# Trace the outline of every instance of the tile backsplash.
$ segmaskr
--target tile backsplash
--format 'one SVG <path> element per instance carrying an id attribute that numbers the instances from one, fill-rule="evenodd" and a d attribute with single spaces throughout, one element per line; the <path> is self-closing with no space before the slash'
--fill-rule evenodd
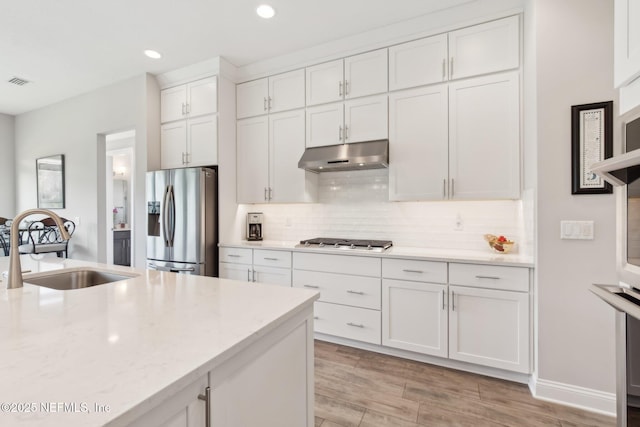
<path id="1" fill-rule="evenodd" d="M 523 212 L 523 200 L 472 201 L 389 202 L 388 197 L 388 169 L 366 171 L 321 173 L 319 177 L 318 203 L 306 204 L 256 204 L 239 206 L 237 219 L 239 226 L 243 231 L 247 212 L 264 212 L 264 240 L 293 241 L 316 237 L 332 237 L 366 239 L 390 239 L 398 246 L 452 249 L 485 250 L 489 247 L 482 236 L 487 233 L 506 236 L 518 243 L 517 252 L 530 253 L 531 242 L 527 235 L 525 225 L 530 216 Z"/>

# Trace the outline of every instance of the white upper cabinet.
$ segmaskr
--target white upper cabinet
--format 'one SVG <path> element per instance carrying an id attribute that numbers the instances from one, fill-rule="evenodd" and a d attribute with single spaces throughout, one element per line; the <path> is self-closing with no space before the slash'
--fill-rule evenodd
<path id="1" fill-rule="evenodd" d="M 439 200 L 447 198 L 448 178 L 448 111 L 447 84 L 402 91 L 389 94 L 389 200 L 407 201 L 412 200 Z"/>
<path id="2" fill-rule="evenodd" d="M 313 66 L 306 69 L 306 105 L 310 106 L 387 92 L 388 88 L 388 54 L 386 48 L 362 54 Z"/>
<path id="3" fill-rule="evenodd" d="M 306 147 L 312 147 L 334 145 L 343 143 L 344 125 L 343 117 L 344 115 L 344 108 L 343 103 L 332 103 L 306 108 Z"/>
<path id="4" fill-rule="evenodd" d="M 268 165 L 269 153 L 268 128 L 269 124 L 267 115 L 237 121 L 237 128 L 237 199 L 238 203 L 251 203 L 266 202 L 268 198 L 268 188 L 269 172 Z"/>
<path id="5" fill-rule="evenodd" d="M 387 94 L 349 100 L 344 102 L 344 127 L 343 134 L 344 142 L 357 142 L 384 139 L 388 139 L 388 103 Z"/>
<path id="6" fill-rule="evenodd" d="M 448 34 L 449 52 L 449 58 L 448 71 L 450 79 L 459 79 L 489 73 L 518 68 L 520 63 L 519 54 L 519 16 L 514 16 L 454 31 Z"/>
<path id="7" fill-rule="evenodd" d="M 344 86 L 343 90 L 345 99 L 349 99 L 388 92 L 388 54 L 387 49 L 380 49 L 374 51 L 349 57 L 344 59 Z"/>
<path id="8" fill-rule="evenodd" d="M 305 71 L 302 69 L 268 77 L 236 85 L 237 115 L 238 119 L 256 116 L 271 113 L 305 107 Z"/>
<path id="9" fill-rule="evenodd" d="M 342 100 L 344 95 L 344 77 L 343 60 L 341 59 L 306 68 L 306 106 L 328 103 Z"/>
<path id="10" fill-rule="evenodd" d="M 614 81 L 615 87 L 620 87 L 628 84 L 640 75 L 640 24 L 640 3 L 636 0 L 615 0 L 614 23 Z"/>
<path id="11" fill-rule="evenodd" d="M 165 124 L 161 126 L 161 166 L 163 169 L 184 168 L 186 145 L 187 147 L 187 132 L 186 121 L 182 120 Z"/>
<path id="12" fill-rule="evenodd" d="M 508 72 L 459 81 L 449 85 L 449 170 L 450 180 L 449 197 L 453 199 L 517 199 L 520 195 L 520 134 L 519 83 L 518 72 Z"/>
<path id="13" fill-rule="evenodd" d="M 182 85 L 162 90 L 161 93 L 161 122 L 164 123 L 209 114 L 217 113 L 217 81 L 215 76 L 214 76 Z"/>
<path id="14" fill-rule="evenodd" d="M 198 117 L 187 121 L 187 136 L 186 159 L 185 166 L 205 166 L 218 164 L 217 149 L 217 115 L 210 114 Z"/>
<path id="15" fill-rule="evenodd" d="M 389 91 L 414 87 L 446 81 L 447 77 L 448 58 L 447 53 L 447 34 L 442 34 L 394 46 L 389 48 Z"/>

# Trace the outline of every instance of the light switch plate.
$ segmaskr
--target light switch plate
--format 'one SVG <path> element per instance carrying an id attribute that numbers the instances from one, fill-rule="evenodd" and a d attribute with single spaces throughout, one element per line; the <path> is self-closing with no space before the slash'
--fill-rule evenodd
<path id="1" fill-rule="evenodd" d="M 594 240 L 594 221 L 578 221 L 562 220 L 560 226 L 561 230 L 560 237 L 562 239 Z"/>

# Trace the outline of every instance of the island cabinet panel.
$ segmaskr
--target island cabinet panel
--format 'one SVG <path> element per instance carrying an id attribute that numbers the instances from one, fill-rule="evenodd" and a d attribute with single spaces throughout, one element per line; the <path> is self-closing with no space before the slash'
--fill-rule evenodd
<path id="1" fill-rule="evenodd" d="M 310 427 L 314 426 L 313 411 L 313 335 L 310 319 L 284 335 L 270 339 L 269 345 L 260 345 L 239 354 L 211 372 L 212 394 L 211 402 L 212 422 L 211 427 L 222 426 L 298 427 L 303 426 Z"/>
<path id="2" fill-rule="evenodd" d="M 164 427 L 201 427 L 205 425 L 205 419 L 206 405 L 205 401 L 197 398 L 200 394 L 204 395 L 207 386 L 209 385 L 208 374 L 205 374 L 178 392 L 173 396 L 165 400 L 162 404 L 143 415 L 127 426 L 130 427 L 147 427 L 151 426 Z"/>
<path id="3" fill-rule="evenodd" d="M 530 338 L 529 293 L 504 291 L 456 286 L 449 286 L 449 358 L 471 363 L 524 373 L 530 373 Z"/>

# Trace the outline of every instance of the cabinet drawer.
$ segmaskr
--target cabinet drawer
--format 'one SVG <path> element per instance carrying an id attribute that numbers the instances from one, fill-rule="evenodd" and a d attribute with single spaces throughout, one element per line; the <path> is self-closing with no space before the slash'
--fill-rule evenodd
<path id="1" fill-rule="evenodd" d="M 366 309 L 321 302 L 316 302 L 314 305 L 314 328 L 316 332 L 381 345 L 381 315 L 380 311 Z"/>
<path id="2" fill-rule="evenodd" d="M 456 285 L 514 291 L 529 292 L 529 269 L 521 267 L 496 266 L 486 265 L 449 263 L 449 284 Z"/>
<path id="3" fill-rule="evenodd" d="M 269 250 L 255 249 L 253 255 L 253 264 L 256 265 L 276 267 L 289 268 L 291 267 L 291 252 L 285 251 Z"/>
<path id="4" fill-rule="evenodd" d="M 387 278 L 394 279 L 415 281 L 435 283 L 447 283 L 447 263 L 443 262 L 439 262 L 416 260 L 392 259 L 382 259 L 382 277 Z"/>
<path id="5" fill-rule="evenodd" d="M 293 275 L 293 286 L 296 287 L 312 289 L 320 292 L 320 301 L 328 302 L 358 307 L 380 310 L 381 306 L 381 281 L 379 278 L 345 275 L 321 272 L 294 270 Z"/>
<path id="6" fill-rule="evenodd" d="M 252 280 L 255 282 L 291 287 L 291 269 L 285 268 L 258 266 L 254 266 Z"/>
<path id="7" fill-rule="evenodd" d="M 252 249 L 237 248 L 229 247 L 220 247 L 220 262 L 224 262 L 242 264 L 252 264 Z"/>
<path id="8" fill-rule="evenodd" d="M 293 255 L 293 265 L 294 269 L 337 273 L 376 277 L 380 277 L 381 267 L 381 259 L 379 258 L 342 255 L 320 254 L 295 252 Z"/>

